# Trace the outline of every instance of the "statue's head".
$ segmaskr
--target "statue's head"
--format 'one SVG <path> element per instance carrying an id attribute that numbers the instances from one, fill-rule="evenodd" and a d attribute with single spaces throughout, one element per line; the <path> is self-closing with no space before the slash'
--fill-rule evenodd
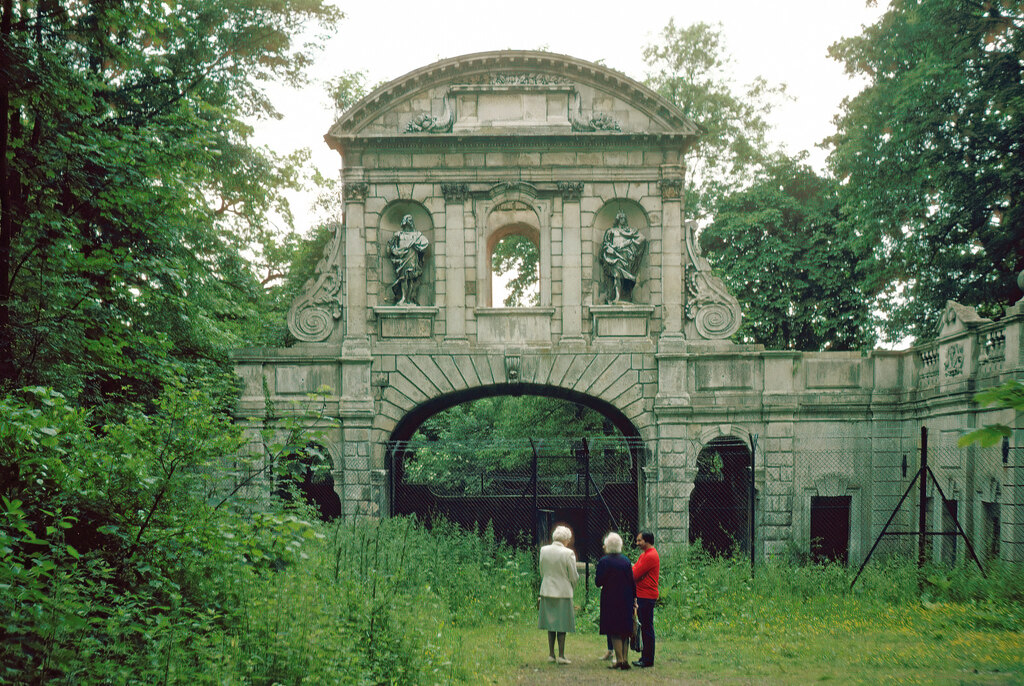
<path id="1" fill-rule="evenodd" d="M 400 226 L 403 230 L 407 229 L 410 230 L 414 230 L 415 226 L 413 218 L 411 214 L 407 214 L 403 216 L 401 221 Z"/>
<path id="2" fill-rule="evenodd" d="M 628 220 L 627 216 L 625 212 L 621 210 L 616 214 L 614 222 L 614 226 L 619 227 L 626 227 L 628 224 Z"/>

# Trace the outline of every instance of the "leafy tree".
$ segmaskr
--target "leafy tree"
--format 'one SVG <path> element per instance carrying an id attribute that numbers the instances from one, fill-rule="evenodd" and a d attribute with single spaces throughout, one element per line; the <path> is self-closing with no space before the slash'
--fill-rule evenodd
<path id="1" fill-rule="evenodd" d="M 982 407 L 991 406 L 1002 409 L 1013 410 L 1017 413 L 1024 413 L 1024 383 L 1017 379 L 1010 379 L 1000 385 L 990 388 L 976 394 L 973 399 Z M 1006 424 L 996 423 L 972 431 L 960 438 L 958 443 L 961 447 L 977 442 L 984 447 L 989 447 L 1012 435 L 1012 428 Z"/>
<path id="2" fill-rule="evenodd" d="M 225 351 L 259 330 L 257 319 L 262 289 L 241 252 L 273 242 L 266 219 L 270 210 L 288 216 L 281 189 L 297 184 L 302 154 L 286 159 L 248 145 L 251 118 L 276 115 L 259 84 L 270 79 L 299 80 L 310 59 L 308 45 L 295 46 L 291 38 L 310 21 L 331 22 L 341 15 L 320 0 L 183 0 L 175 3 L 41 0 L 37 2 L 6 0 L 0 7 L 3 50 L 0 56 L 0 361 L 0 387 L 32 383 L 53 385 L 88 405 L 155 397 L 173 367 L 203 375 L 225 364 Z"/>
<path id="3" fill-rule="evenodd" d="M 539 291 L 537 286 L 539 265 L 539 253 L 536 246 L 529 238 L 519 235 L 510 235 L 497 242 L 491 257 L 492 271 L 496 276 L 513 275 L 507 284 L 508 292 L 502 304 L 507 307 L 535 306 L 539 304 Z"/>
<path id="4" fill-rule="evenodd" d="M 277 509 L 265 499 L 258 511 L 248 511 L 241 494 L 255 482 L 284 476 L 292 466 L 286 458 L 302 437 L 294 430 L 264 432 L 264 454 L 244 455 L 242 427 L 225 414 L 210 383 L 167 384 L 149 414 L 129 407 L 127 420 L 97 428 L 94 417 L 51 390 L 32 386 L 0 397 L 0 589 L 0 614 L 7 639 L 0 647 L 0 683 L 95 683 L 164 681 L 173 645 L 187 654 L 203 646 L 187 646 L 189 640 L 237 624 L 238 595 L 258 574 L 294 562 L 314 531 L 293 510 Z M 174 624 L 187 628 L 184 641 L 174 640 Z M 280 432 L 284 441 L 271 440 Z"/>
<path id="5" fill-rule="evenodd" d="M 471 493 L 481 485 L 480 475 L 515 474 L 529 468 L 532 454 L 529 439 L 573 438 L 620 435 L 618 430 L 598 412 L 579 404 L 545 396 L 524 395 L 487 397 L 451 407 L 427 419 L 414 434 L 415 453 L 407 459 L 406 468 L 408 477 L 420 483 L 429 483 Z M 415 445 L 421 441 L 435 441 L 437 445 Z M 603 458 L 599 455 L 595 459 L 595 469 Z M 564 470 L 565 464 L 553 468 Z"/>
<path id="6" fill-rule="evenodd" d="M 686 158 L 685 214 L 711 224 L 703 229 L 701 243 L 712 264 L 745 307 L 744 323 L 737 338 L 775 348 L 814 350 L 859 348 L 874 343 L 868 306 L 862 300 L 860 259 L 863 250 L 846 238 L 839 220 L 834 183 L 818 176 L 802 162 L 805 152 L 792 159 L 770 148 L 768 115 L 785 94 L 785 86 L 768 84 L 761 76 L 742 88 L 729 76 L 730 57 L 726 51 L 721 28 L 699 23 L 680 28 L 671 20 L 662 32 L 660 42 L 646 47 L 643 54 L 650 70 L 646 82 L 698 124 L 703 132 Z"/>
<path id="7" fill-rule="evenodd" d="M 718 202 L 732 192 L 748 184 L 759 167 L 767 158 L 769 149 L 767 137 L 770 127 L 766 118 L 775 104 L 785 93 L 785 86 L 772 86 L 760 76 L 742 89 L 735 84 L 729 72 L 731 58 L 725 50 L 721 28 L 702 22 L 680 28 L 671 20 L 661 33 L 661 43 L 646 46 L 643 55 L 649 69 L 646 84 L 682 109 L 684 113 L 700 126 L 703 132 L 686 159 L 687 171 L 685 194 L 685 212 L 688 217 L 694 218 L 713 213 Z"/>
<path id="8" fill-rule="evenodd" d="M 847 350 L 873 346 L 875 339 L 869 300 L 859 286 L 864 278 L 862 263 L 865 257 L 859 243 L 846 239 L 839 229 L 838 183 L 820 176 L 799 159 L 776 155 L 749 188 L 721 198 L 713 223 L 700 233 L 700 243 L 710 262 L 744 305 L 744 321 L 738 335 L 743 341 L 760 343 L 771 349 L 817 350 Z"/>
<path id="9" fill-rule="evenodd" d="M 868 288 L 890 312 L 882 326 L 890 338 L 934 336 L 939 314 L 948 298 L 977 308 L 982 314 L 993 315 L 1022 296 L 1014 278 L 1024 267 L 1024 206 L 1020 190 L 1024 185 L 1024 85 L 1020 76 L 1024 51 L 1024 14 L 1019 3 L 1006 0 L 894 0 L 881 19 L 858 36 L 835 43 L 829 54 L 844 63 L 848 74 L 869 79 L 868 87 L 843 104 L 829 162 L 842 183 L 844 213 L 851 230 L 873 251 Z"/>

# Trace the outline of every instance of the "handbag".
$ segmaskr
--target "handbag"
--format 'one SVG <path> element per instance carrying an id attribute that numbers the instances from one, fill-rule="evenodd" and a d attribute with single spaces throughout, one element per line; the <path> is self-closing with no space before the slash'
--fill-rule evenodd
<path id="1" fill-rule="evenodd" d="M 634 611 L 633 618 L 633 629 L 629 644 L 631 650 L 638 653 L 642 651 L 640 624 L 636 611 Z"/>

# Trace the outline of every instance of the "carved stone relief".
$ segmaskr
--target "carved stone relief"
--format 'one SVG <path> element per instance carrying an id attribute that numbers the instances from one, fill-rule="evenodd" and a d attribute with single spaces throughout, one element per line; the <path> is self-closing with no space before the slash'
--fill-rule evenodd
<path id="1" fill-rule="evenodd" d="M 563 201 L 581 200 L 584 187 L 583 182 L 559 181 L 557 183 L 557 188 L 562 197 Z"/>
<path id="2" fill-rule="evenodd" d="M 404 133 L 450 133 L 455 122 L 455 115 L 451 107 L 448 94 L 445 94 L 443 101 L 443 110 L 441 115 L 435 116 L 429 113 L 421 113 L 415 116 L 405 125 Z"/>
<path id="3" fill-rule="evenodd" d="M 711 273 L 710 265 L 700 252 L 695 236 L 696 222 L 687 222 L 684 227 L 687 251 L 691 266 L 687 271 L 686 279 L 687 301 L 685 310 L 687 318 L 693 321 L 699 336 L 709 340 L 723 340 L 734 334 L 739 328 L 742 316 L 738 301 L 728 290 L 720 278 Z"/>
<path id="4" fill-rule="evenodd" d="M 611 131 L 618 132 L 622 130 L 619 122 L 606 113 L 594 112 L 587 118 L 582 112 L 582 98 L 578 92 L 574 90 L 571 97 L 569 116 L 572 130 L 580 132 L 603 131 Z"/>
<path id="5" fill-rule="evenodd" d="M 368 184 L 364 182 L 350 182 L 343 185 L 343 195 L 346 200 L 361 202 L 366 200 L 368 189 Z"/>
<path id="6" fill-rule="evenodd" d="M 658 185 L 660 189 L 663 200 L 674 199 L 679 199 L 682 194 L 682 178 L 668 178 L 659 180 Z"/>
<path id="7" fill-rule="evenodd" d="M 964 361 L 964 346 L 960 342 L 949 346 L 946 352 L 944 363 L 944 372 L 947 377 L 952 377 L 957 376 L 963 373 Z"/>
<path id="8" fill-rule="evenodd" d="M 447 202 L 461 202 L 467 200 L 469 193 L 468 184 L 464 183 L 442 183 L 441 188 L 442 194 Z"/>
<path id="9" fill-rule="evenodd" d="M 332 230 L 333 236 L 324 250 L 324 256 L 316 266 L 316 276 L 308 281 L 304 286 L 302 295 L 294 301 L 287 316 L 289 330 L 296 339 L 306 342 L 319 342 L 328 338 L 342 314 L 342 291 L 343 275 L 340 259 L 343 227 L 334 226 Z"/>

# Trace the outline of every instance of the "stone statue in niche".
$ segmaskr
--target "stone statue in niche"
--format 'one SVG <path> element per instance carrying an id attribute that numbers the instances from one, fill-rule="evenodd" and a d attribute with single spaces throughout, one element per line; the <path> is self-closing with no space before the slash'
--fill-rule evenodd
<path id="1" fill-rule="evenodd" d="M 605 232 L 602 244 L 601 262 L 604 271 L 611 280 L 611 290 L 607 299 L 608 304 L 632 302 L 632 291 L 637 281 L 640 264 L 646 248 L 646 240 L 637 228 L 629 226 L 625 212 L 619 211 L 616 215 L 613 225 Z"/>
<path id="2" fill-rule="evenodd" d="M 397 305 L 417 305 L 417 294 L 420 278 L 423 272 L 423 263 L 425 254 L 429 247 L 429 241 L 416 227 L 411 214 L 407 214 L 401 219 L 400 230 L 387 243 L 388 256 L 394 268 L 395 279 L 391 286 Z"/>

